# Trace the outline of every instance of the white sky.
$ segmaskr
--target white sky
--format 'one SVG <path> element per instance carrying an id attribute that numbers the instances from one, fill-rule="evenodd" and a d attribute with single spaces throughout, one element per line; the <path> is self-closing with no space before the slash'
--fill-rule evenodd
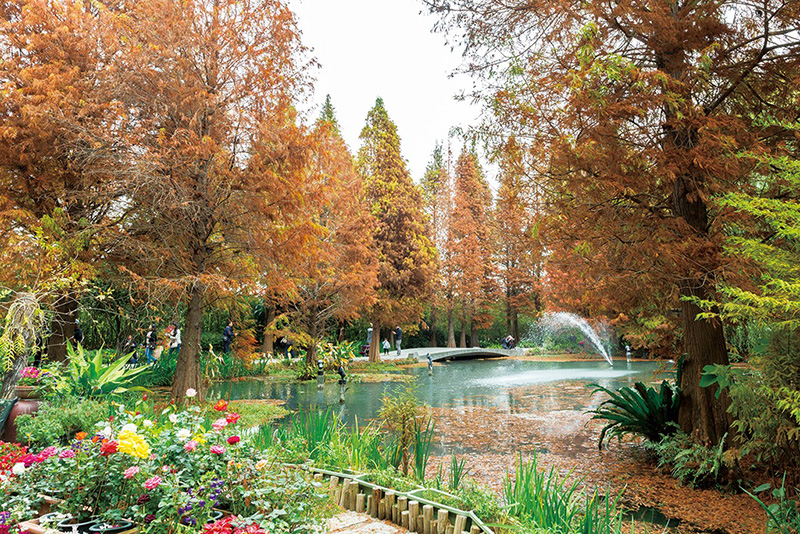
<path id="1" fill-rule="evenodd" d="M 322 66 L 317 70 L 312 116 L 315 120 L 326 94 L 330 94 L 344 138 L 354 156 L 360 146 L 358 136 L 377 97 L 382 97 L 390 117 L 398 127 L 402 151 L 414 180 L 420 181 L 437 140 L 444 142 L 446 148 L 450 129 L 455 126 L 467 127 L 477 120 L 479 107 L 468 102 L 454 100 L 453 96 L 472 85 L 467 76 L 448 77 L 461 63 L 460 51 L 451 51 L 442 34 L 431 32 L 437 17 L 428 14 L 420 0 L 289 0 L 303 34 L 302 40 Z M 450 142 L 454 161 L 458 155 L 460 142 L 456 138 Z"/>

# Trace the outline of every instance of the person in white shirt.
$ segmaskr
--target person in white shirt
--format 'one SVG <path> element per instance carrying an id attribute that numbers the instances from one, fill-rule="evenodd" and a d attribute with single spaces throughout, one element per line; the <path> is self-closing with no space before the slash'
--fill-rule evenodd
<path id="1" fill-rule="evenodd" d="M 172 331 L 169 335 L 170 343 L 170 348 L 168 354 L 171 358 L 175 354 L 179 353 L 181 345 L 181 331 L 177 323 L 178 322 L 172 322 Z"/>

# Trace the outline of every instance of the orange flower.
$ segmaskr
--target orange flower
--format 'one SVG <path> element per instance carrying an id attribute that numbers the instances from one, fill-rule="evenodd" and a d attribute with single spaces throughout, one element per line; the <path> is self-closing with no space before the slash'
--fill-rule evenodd
<path id="1" fill-rule="evenodd" d="M 86 438 L 87 437 L 87 433 L 85 432 L 78 432 L 75 437 L 76 439 L 76 440 L 80 441 Z"/>
<path id="2" fill-rule="evenodd" d="M 225 400 L 221 399 L 213 406 L 213 410 L 219 411 L 221 412 L 226 410 L 228 405 L 228 404 Z"/>
<path id="3" fill-rule="evenodd" d="M 100 439 L 101 438 L 97 435 L 96 435 L 92 437 L 91 440 L 93 443 L 97 443 Z"/>

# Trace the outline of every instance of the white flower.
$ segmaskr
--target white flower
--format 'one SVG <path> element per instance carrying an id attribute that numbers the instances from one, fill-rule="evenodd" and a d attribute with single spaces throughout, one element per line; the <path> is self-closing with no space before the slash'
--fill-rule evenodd
<path id="1" fill-rule="evenodd" d="M 101 433 L 103 437 L 107 439 L 111 439 L 113 433 L 111 428 L 110 426 L 106 426 L 102 431 Z"/>
<path id="2" fill-rule="evenodd" d="M 147 419 L 143 421 L 143 425 L 145 428 L 149 428 L 153 426 L 154 423 L 151 420 Z"/>
<path id="3" fill-rule="evenodd" d="M 127 431 L 132 432 L 137 432 L 137 427 L 134 423 L 130 423 L 125 425 L 124 425 L 121 430 L 123 432 Z"/>
<path id="4" fill-rule="evenodd" d="M 178 419 L 176 414 L 172 413 L 174 414 L 170 414 L 168 418 L 169 418 L 170 422 L 175 423 L 177 423 Z"/>
<path id="5" fill-rule="evenodd" d="M 188 388 L 185 395 L 189 398 L 193 398 L 197 395 L 197 391 L 193 388 Z"/>
<path id="6" fill-rule="evenodd" d="M 20 463 L 15 463 L 13 467 L 12 468 L 12 472 L 13 474 L 19 476 L 25 473 L 25 467 L 24 463 L 18 462 Z"/>
<path id="7" fill-rule="evenodd" d="M 180 429 L 176 434 L 178 438 L 183 439 L 188 439 L 191 435 L 191 434 L 190 430 L 186 429 Z"/>

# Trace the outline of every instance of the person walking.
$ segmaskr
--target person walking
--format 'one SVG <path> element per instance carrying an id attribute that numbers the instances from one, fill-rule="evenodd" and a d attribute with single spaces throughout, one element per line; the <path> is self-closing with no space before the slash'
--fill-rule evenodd
<path id="1" fill-rule="evenodd" d="M 181 346 L 181 331 L 177 323 L 178 322 L 172 322 L 172 330 L 169 335 L 170 343 L 170 348 L 168 354 L 169 358 L 179 353 Z"/>
<path id="2" fill-rule="evenodd" d="M 155 359 L 153 355 L 158 343 L 157 335 L 154 324 L 150 324 L 149 329 L 146 335 L 145 342 L 145 353 L 146 363 L 149 364 L 155 363 Z"/>
<path id="3" fill-rule="evenodd" d="M 385 337 L 382 343 L 383 352 L 385 356 L 388 356 L 390 348 L 390 344 L 388 340 Z"/>
<path id="4" fill-rule="evenodd" d="M 76 346 L 81 344 L 84 338 L 83 333 L 81 329 L 80 324 L 78 319 L 75 319 L 75 325 L 73 335 L 73 339 Z"/>
<path id="5" fill-rule="evenodd" d="M 395 333 L 395 345 L 397 352 L 397 357 L 401 356 L 401 352 L 402 334 L 403 334 L 402 330 L 400 326 L 396 326 Z"/>
<path id="6" fill-rule="evenodd" d="M 224 353 L 228 354 L 230 351 L 230 345 L 234 338 L 236 334 L 234 333 L 232 325 L 234 324 L 230 320 L 225 328 L 224 328 L 222 337 Z"/>

